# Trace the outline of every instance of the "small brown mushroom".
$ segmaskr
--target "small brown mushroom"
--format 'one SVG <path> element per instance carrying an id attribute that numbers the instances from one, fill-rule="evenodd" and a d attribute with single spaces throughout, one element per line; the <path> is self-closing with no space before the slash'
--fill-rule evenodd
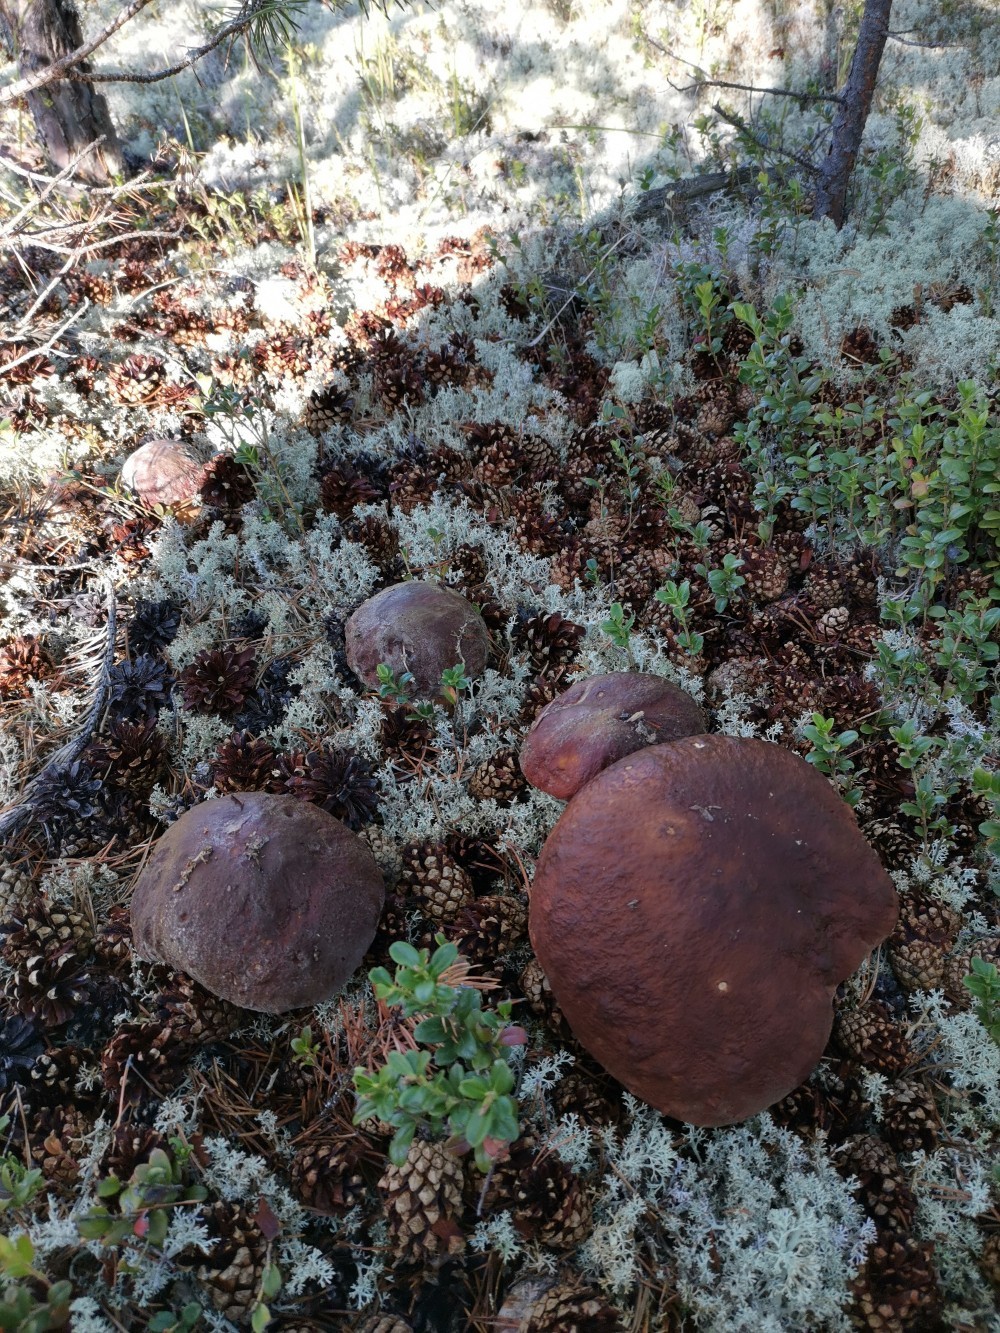
<path id="1" fill-rule="evenodd" d="M 369 686 L 378 685 L 377 665 L 386 662 L 397 676 L 411 672 L 419 694 L 436 694 L 444 671 L 463 662 L 467 677 L 476 678 L 485 668 L 488 651 L 488 633 L 484 621 L 475 607 L 457 592 L 434 583 L 407 581 L 388 587 L 358 606 L 345 625 L 345 648 L 348 665 Z"/>
<path id="2" fill-rule="evenodd" d="M 182 441 L 168 438 L 156 438 L 139 447 L 125 460 L 120 473 L 122 483 L 136 494 L 141 502 L 149 506 L 160 505 L 182 505 L 194 499 L 197 495 L 203 479 L 203 468 L 198 459 Z"/>
<path id="3" fill-rule="evenodd" d="M 185 971 L 213 994 L 247 1008 L 275 1013 L 324 1001 L 337 993 L 357 969 L 375 933 L 384 900 L 384 881 L 367 844 L 318 806 L 286 796 L 249 791 L 211 799 L 188 810 L 161 836 L 135 885 L 131 908 L 134 943 L 141 957 Z"/>
<path id="4" fill-rule="evenodd" d="M 736 1123 L 772 1105 L 805 1080 L 820 1058 L 832 1028 L 834 990 L 892 930 L 899 908 L 893 884 L 858 829 L 853 814 L 820 773 L 792 752 L 768 741 L 701 734 L 637 751 L 604 770 L 573 797 L 541 850 L 530 900 L 530 939 L 560 1008 L 578 1040 L 624 1087 L 663 1112 L 697 1126 Z"/>
<path id="5" fill-rule="evenodd" d="M 691 696 L 661 676 L 633 671 L 603 674 L 578 680 L 538 713 L 520 749 L 520 766 L 525 777 L 533 786 L 566 801 L 597 773 L 624 756 L 646 746 L 706 732 L 708 719 Z"/>

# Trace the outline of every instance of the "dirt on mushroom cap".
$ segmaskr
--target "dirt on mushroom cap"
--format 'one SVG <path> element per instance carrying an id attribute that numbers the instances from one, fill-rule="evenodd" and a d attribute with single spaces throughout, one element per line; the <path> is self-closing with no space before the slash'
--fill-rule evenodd
<path id="1" fill-rule="evenodd" d="M 289 796 L 244 791 L 208 801 L 187 811 L 160 839 L 134 888 L 131 912 L 134 941 L 139 954 L 187 972 L 214 994 L 247 1008 L 274 1013 L 313 1004 L 335 995 L 357 968 L 374 935 L 384 899 L 383 880 L 369 848 L 342 823 L 318 807 Z"/>
<path id="2" fill-rule="evenodd" d="M 805 1080 L 821 1056 L 832 1026 L 834 989 L 893 928 L 898 908 L 895 888 L 855 824 L 854 815 L 822 775 L 789 750 L 761 740 L 704 734 L 637 751 L 606 769 L 576 794 L 551 833 L 538 860 L 531 900 L 531 941 L 563 1012 L 580 1043 L 629 1090 L 667 1114 L 703 1126 L 735 1123 L 771 1105 Z"/>

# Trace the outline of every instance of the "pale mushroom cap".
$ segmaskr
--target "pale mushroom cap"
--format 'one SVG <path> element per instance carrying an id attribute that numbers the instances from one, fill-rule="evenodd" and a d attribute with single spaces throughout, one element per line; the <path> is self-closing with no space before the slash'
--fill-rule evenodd
<path id="1" fill-rule="evenodd" d="M 194 453 L 180 440 L 159 437 L 141 446 L 126 459 L 120 474 L 122 483 L 134 492 L 143 503 L 150 506 L 181 504 L 194 498 L 198 493 L 203 477 L 203 468 Z"/>
<path id="2" fill-rule="evenodd" d="M 625 1087 L 666 1114 L 702 1126 L 736 1123 L 770 1106 L 804 1081 L 819 1060 L 832 1028 L 834 990 L 891 931 L 899 909 L 893 884 L 857 828 L 853 814 L 820 773 L 792 752 L 762 740 L 703 734 L 637 751 L 604 770 L 573 797 L 541 850 L 529 905 L 531 941 L 561 1009 L 579 1042 Z"/>
<path id="3" fill-rule="evenodd" d="M 458 592 L 433 583 L 407 581 L 387 587 L 360 605 L 345 624 L 345 655 L 352 670 L 369 686 L 378 685 L 377 665 L 387 663 L 398 677 L 407 671 L 413 674 L 419 694 L 437 693 L 443 671 L 463 662 L 468 678 L 478 677 L 485 668 L 489 644 L 487 628 L 477 609 Z"/>
<path id="4" fill-rule="evenodd" d="M 209 800 L 185 812 L 160 838 L 135 885 L 131 909 L 134 942 L 139 955 L 186 972 L 212 993 L 246 1008 L 275 1013 L 320 1002 L 335 995 L 356 971 L 375 933 L 384 900 L 384 882 L 368 846 L 330 813 L 291 796 L 246 791 Z"/>
<path id="5" fill-rule="evenodd" d="M 651 744 L 670 742 L 684 736 L 706 732 L 708 720 L 691 695 L 661 676 L 635 671 L 601 674 L 576 681 L 538 713 L 522 744 L 519 760 L 524 777 L 534 786 L 565 801 L 603 769 L 628 754 Z"/>

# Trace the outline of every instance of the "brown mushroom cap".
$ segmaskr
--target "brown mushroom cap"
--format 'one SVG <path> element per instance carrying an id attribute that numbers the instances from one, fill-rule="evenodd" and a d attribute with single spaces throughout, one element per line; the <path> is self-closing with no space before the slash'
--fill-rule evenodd
<path id="1" fill-rule="evenodd" d="M 349 667 L 370 687 L 378 684 L 377 666 L 386 662 L 397 676 L 407 671 L 412 673 L 419 694 L 437 693 L 443 671 L 464 662 L 466 676 L 473 678 L 481 674 L 486 664 L 488 649 L 488 631 L 476 608 L 457 592 L 437 584 L 409 581 L 389 586 L 360 605 L 345 623 L 345 650 Z"/>
<path id="2" fill-rule="evenodd" d="M 247 1008 L 275 1013 L 317 1003 L 334 995 L 356 971 L 374 935 L 384 900 L 383 878 L 367 845 L 330 814 L 292 796 L 246 791 L 209 800 L 185 812 L 160 838 L 136 883 L 130 910 L 135 947 L 141 956 L 184 971 L 216 995 Z"/>
<path id="3" fill-rule="evenodd" d="M 203 468 L 196 456 L 182 441 L 168 438 L 157 438 L 141 446 L 128 456 L 121 470 L 121 482 L 134 492 L 143 503 L 150 506 L 180 504 L 193 499 L 197 495 L 203 479 Z"/>
<path id="4" fill-rule="evenodd" d="M 572 799 L 545 843 L 537 864 L 530 904 L 531 941 L 561 1010 L 579 1041 L 624 1087 L 663 1112 L 698 1126 L 736 1123 L 772 1105 L 805 1080 L 820 1058 L 832 1028 L 834 990 L 893 928 L 899 907 L 893 884 L 856 826 L 853 814 L 822 775 L 797 755 L 767 741 L 702 734 L 637 751 L 601 772 Z"/>
<path id="5" fill-rule="evenodd" d="M 523 774 L 533 786 L 566 801 L 597 773 L 628 754 L 652 744 L 668 742 L 707 730 L 707 719 L 691 695 L 660 676 L 628 670 L 579 679 L 538 713 L 520 749 L 520 764 Z"/>

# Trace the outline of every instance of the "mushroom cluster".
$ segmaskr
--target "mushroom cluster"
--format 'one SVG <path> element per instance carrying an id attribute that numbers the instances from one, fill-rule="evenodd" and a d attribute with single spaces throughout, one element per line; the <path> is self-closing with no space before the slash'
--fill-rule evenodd
<path id="1" fill-rule="evenodd" d="M 818 1062 L 832 1029 L 834 990 L 892 930 L 899 910 L 894 886 L 858 829 L 852 812 L 821 774 L 797 755 L 769 741 L 710 734 L 696 734 L 634 750 L 606 766 L 576 790 L 539 854 L 530 901 L 530 939 L 561 1010 L 581 1045 L 629 1090 L 667 1115 L 704 1127 L 738 1122 L 770 1106 L 804 1081 Z"/>
<path id="2" fill-rule="evenodd" d="M 206 801 L 188 810 L 163 834 L 135 884 L 131 908 L 133 938 L 139 955 L 186 972 L 212 993 L 246 1008 L 274 1013 L 318 1003 L 335 995 L 355 972 L 373 938 L 384 901 L 384 880 L 367 845 L 338 820 L 315 805 L 290 796 L 243 791 Z"/>

